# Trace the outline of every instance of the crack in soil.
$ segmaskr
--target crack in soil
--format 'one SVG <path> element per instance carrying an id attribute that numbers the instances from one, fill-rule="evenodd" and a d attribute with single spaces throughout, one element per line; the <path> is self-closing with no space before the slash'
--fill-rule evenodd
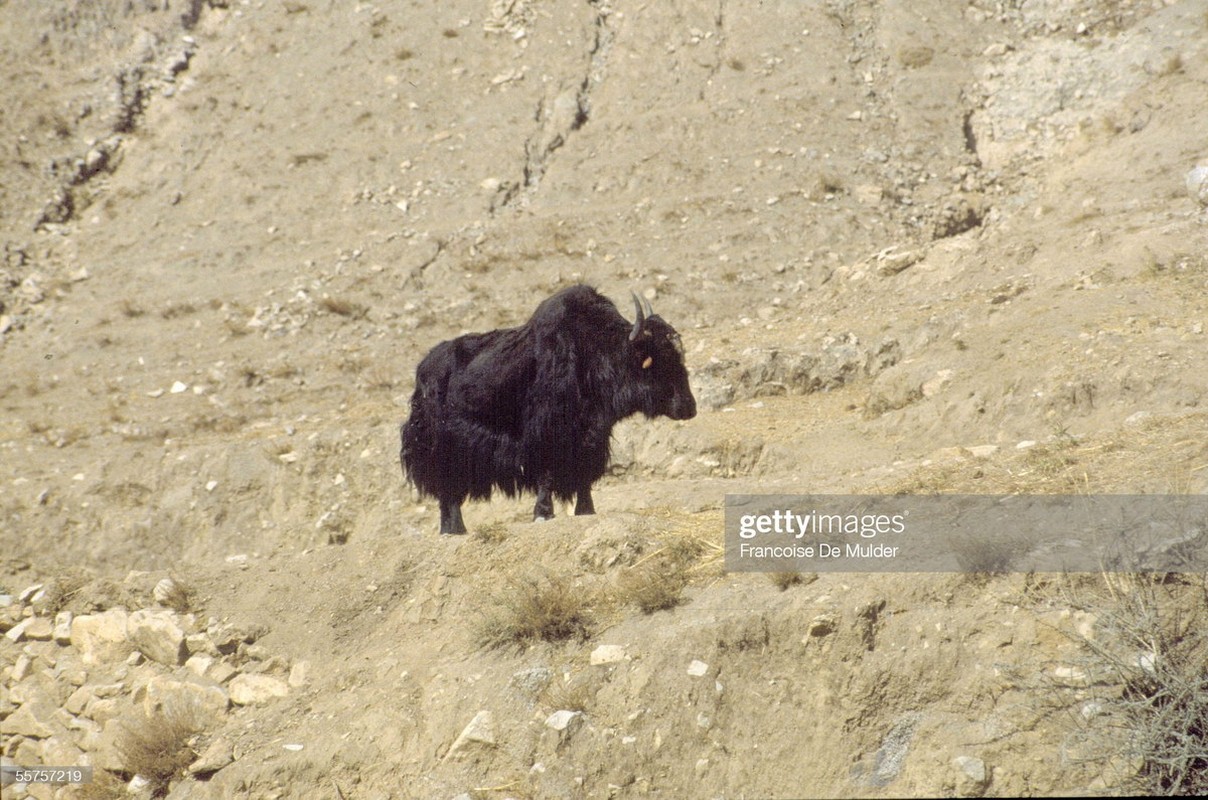
<path id="1" fill-rule="evenodd" d="M 571 134 L 584 126 L 591 117 L 591 98 L 594 88 L 602 82 L 608 55 L 614 35 L 608 23 L 612 10 L 607 0 L 589 0 L 589 4 L 595 9 L 594 30 L 586 55 L 586 66 L 582 79 L 576 84 L 562 90 L 550 100 L 548 95 L 538 102 L 534 117 L 538 128 L 526 141 L 522 184 L 510 186 L 503 195 L 491 208 L 492 214 L 520 200 L 528 200 L 537 189 L 548 168 L 552 154 L 564 145 Z"/>

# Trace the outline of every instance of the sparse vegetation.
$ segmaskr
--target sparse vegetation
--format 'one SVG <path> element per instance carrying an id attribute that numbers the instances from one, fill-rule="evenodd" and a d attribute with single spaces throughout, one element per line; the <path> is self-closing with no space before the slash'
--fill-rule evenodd
<path id="1" fill-rule="evenodd" d="M 192 587 L 174 575 L 171 579 L 159 583 L 156 588 L 156 600 L 166 607 L 180 614 L 186 614 L 195 611 L 196 593 Z"/>
<path id="2" fill-rule="evenodd" d="M 500 521 L 496 521 L 489 523 L 477 526 L 472 535 L 476 539 L 488 544 L 497 544 L 507 540 L 507 528 L 506 524 Z"/>
<path id="3" fill-rule="evenodd" d="M 782 591 L 786 590 L 793 586 L 803 583 L 803 577 L 801 573 L 789 571 L 768 573 L 768 578 L 776 587 Z"/>
<path id="4" fill-rule="evenodd" d="M 1208 584 L 1202 576 L 1104 574 L 1103 590 L 1088 597 L 1081 591 L 1071 598 L 1073 604 L 1087 609 L 1096 618 L 1095 635 L 1074 637 L 1084 654 L 1079 667 L 1089 676 L 1090 695 L 1075 698 L 1082 739 L 1089 759 L 1101 765 L 1108 783 L 1141 795 L 1202 796 L 1208 792 L 1208 628 Z"/>
<path id="5" fill-rule="evenodd" d="M 657 611 L 673 608 L 680 603 L 682 592 L 687 582 L 683 570 L 666 570 L 656 564 L 647 564 L 625 571 L 619 580 L 616 595 L 618 602 L 625 604 L 635 604 L 643 613 L 651 614 Z"/>
<path id="6" fill-rule="evenodd" d="M 116 743 L 117 750 L 128 773 L 141 776 L 149 782 L 152 795 L 157 797 L 166 795 L 171 780 L 182 776 L 187 766 L 196 759 L 197 753 L 194 749 L 194 737 L 204 729 L 204 720 L 195 709 L 171 706 L 162 709 L 157 713 L 141 714 L 124 722 L 122 734 Z"/>
<path id="7" fill-rule="evenodd" d="M 489 603 L 479 630 L 479 640 L 485 646 L 493 648 L 511 646 L 523 647 L 540 641 L 555 642 L 573 639 L 583 640 L 589 637 L 591 618 L 589 595 L 565 577 L 546 574 L 539 576 L 514 579 Z"/>

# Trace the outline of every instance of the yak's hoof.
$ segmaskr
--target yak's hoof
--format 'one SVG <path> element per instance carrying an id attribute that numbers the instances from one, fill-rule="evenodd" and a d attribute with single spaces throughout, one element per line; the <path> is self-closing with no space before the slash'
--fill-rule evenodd
<path id="1" fill-rule="evenodd" d="M 464 535 L 468 532 L 464 530 L 457 530 L 447 531 L 443 530 L 439 532 L 442 535 Z"/>

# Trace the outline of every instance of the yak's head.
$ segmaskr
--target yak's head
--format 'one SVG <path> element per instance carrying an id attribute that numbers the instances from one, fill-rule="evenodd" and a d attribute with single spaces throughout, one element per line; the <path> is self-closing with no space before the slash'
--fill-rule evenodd
<path id="1" fill-rule="evenodd" d="M 653 312 L 647 302 L 645 308 L 634 293 L 636 317 L 629 339 L 630 370 L 641 387 L 641 411 L 649 417 L 665 416 L 678 420 L 692 419 L 696 413 L 696 404 L 690 388 L 684 361 L 684 353 L 681 337 L 674 328 Z"/>

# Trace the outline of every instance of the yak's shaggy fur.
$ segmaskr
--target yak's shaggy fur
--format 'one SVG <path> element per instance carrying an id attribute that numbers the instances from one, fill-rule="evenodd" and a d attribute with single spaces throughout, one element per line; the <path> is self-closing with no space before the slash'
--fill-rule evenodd
<path id="1" fill-rule="evenodd" d="M 553 517 L 552 496 L 566 501 L 577 496 L 575 514 L 594 513 L 590 487 L 607 470 L 611 432 L 616 421 L 636 413 L 687 420 L 696 414 L 678 333 L 657 315 L 647 315 L 635 299 L 637 323 L 628 323 L 609 300 L 589 287 L 580 285 L 563 290 L 542 302 L 526 325 L 465 336 L 437 344 L 418 365 L 410 417 L 401 427 L 401 459 L 404 472 L 420 491 L 441 501 L 441 533 L 465 533 L 459 508 L 466 498 L 487 499 L 496 487 L 511 496 L 523 491 L 536 491 L 535 518 Z"/>

